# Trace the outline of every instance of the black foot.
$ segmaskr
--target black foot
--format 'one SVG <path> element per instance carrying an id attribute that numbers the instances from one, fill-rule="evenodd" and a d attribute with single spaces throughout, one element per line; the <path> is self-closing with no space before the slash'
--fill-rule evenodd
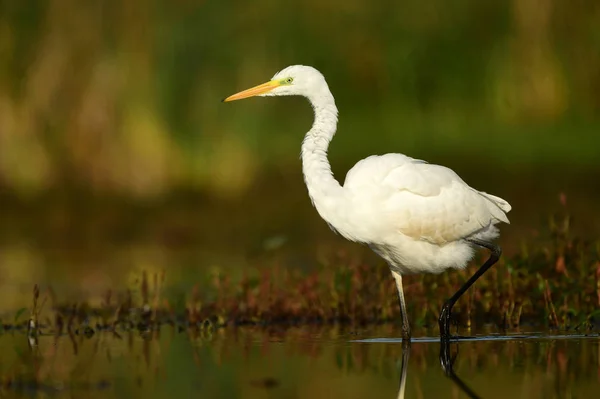
<path id="1" fill-rule="evenodd" d="M 440 335 L 441 339 L 446 339 L 446 340 L 450 338 L 450 333 L 451 311 L 452 306 L 450 303 L 446 302 L 443 306 L 440 313 L 439 320 Z"/>

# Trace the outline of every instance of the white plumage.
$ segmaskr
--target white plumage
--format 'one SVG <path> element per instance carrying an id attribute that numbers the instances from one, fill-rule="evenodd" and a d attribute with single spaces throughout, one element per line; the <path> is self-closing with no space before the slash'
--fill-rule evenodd
<path id="1" fill-rule="evenodd" d="M 510 210 L 510 205 L 502 199 L 475 190 L 469 186 L 453 171 L 442 166 L 434 165 L 399 154 L 387 154 L 382 156 L 372 156 L 357 163 L 348 173 L 344 185 L 352 209 L 368 209 L 356 212 L 360 217 L 352 219 L 355 227 L 338 230 L 347 238 L 367 243 L 402 274 L 429 272 L 438 273 L 448 268 L 462 268 L 472 256 L 472 246 L 462 239 L 469 237 L 489 241 L 496 237 L 498 233 L 494 225 L 499 222 L 509 223 L 505 213 Z M 343 230 L 361 233 L 353 238 L 344 234 Z M 375 209 L 372 204 L 379 204 Z"/>
<path id="2" fill-rule="evenodd" d="M 307 97 L 315 111 L 315 119 L 312 127 L 303 140 L 301 156 L 303 171 L 310 198 L 321 217 L 336 231 L 349 240 L 367 244 L 388 263 L 397 284 L 403 320 L 403 330 L 405 338 L 410 335 L 402 286 L 402 275 L 417 273 L 438 273 L 450 268 L 463 268 L 472 257 L 475 246 L 483 246 L 487 248 L 501 250 L 488 242 L 498 237 L 497 222 L 509 223 L 506 214 L 511 208 L 508 202 L 498 197 L 471 188 L 451 169 L 399 154 L 372 156 L 360 161 L 348 172 L 343 187 L 333 177 L 327 157 L 328 146 L 336 131 L 338 112 L 334 99 L 322 74 L 312 67 L 297 65 L 281 70 L 268 82 L 229 97 L 223 101 L 230 101 L 253 96 L 301 95 Z M 447 315 L 461 292 L 449 301 Z M 496 260 L 482 267 L 483 272 L 493 264 Z"/>

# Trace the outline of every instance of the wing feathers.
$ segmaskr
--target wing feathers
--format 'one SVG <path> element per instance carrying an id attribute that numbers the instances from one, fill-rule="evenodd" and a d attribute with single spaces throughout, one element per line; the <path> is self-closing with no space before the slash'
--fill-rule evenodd
<path id="1" fill-rule="evenodd" d="M 357 207 L 368 210 L 361 213 L 369 218 L 365 223 L 369 223 L 380 234 L 392 225 L 395 232 L 399 232 L 407 236 L 438 244 L 442 244 L 479 234 L 499 222 L 509 223 L 505 213 L 511 211 L 511 206 L 504 199 L 473 189 L 467 184 L 452 170 L 442 166 L 431 164 L 399 154 L 388 154 L 381 156 L 371 156 L 359 162 L 348 172 L 344 186 L 358 198 Z"/>
<path id="2" fill-rule="evenodd" d="M 499 222 L 510 223 L 505 213 L 510 211 L 510 205 L 504 199 L 472 189 L 452 170 L 438 165 L 409 163 L 393 169 L 381 183 L 396 189 L 397 195 L 392 195 L 388 204 L 392 215 L 397 215 L 397 223 L 399 231 L 406 235 L 438 244 L 442 244 L 471 236 Z"/>

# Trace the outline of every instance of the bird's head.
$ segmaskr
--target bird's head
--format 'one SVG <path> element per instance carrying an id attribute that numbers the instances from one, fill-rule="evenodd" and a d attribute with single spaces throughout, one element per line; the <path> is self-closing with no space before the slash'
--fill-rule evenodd
<path id="1" fill-rule="evenodd" d="M 304 96 L 310 98 L 321 93 L 325 89 L 328 93 L 328 87 L 322 74 L 313 67 L 300 65 L 294 65 L 286 68 L 275 74 L 270 81 L 232 95 L 224 99 L 223 102 L 238 100 L 255 96 L 275 96 L 298 95 Z"/>

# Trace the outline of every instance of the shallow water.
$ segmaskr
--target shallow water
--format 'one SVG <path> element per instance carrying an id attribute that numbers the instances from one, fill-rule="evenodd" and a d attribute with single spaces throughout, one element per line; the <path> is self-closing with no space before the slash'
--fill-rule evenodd
<path id="1" fill-rule="evenodd" d="M 448 398 L 469 397 L 464 388 L 481 398 L 536 398 L 595 397 L 600 387 L 600 338 L 597 333 L 572 335 L 517 332 L 506 335 L 474 334 L 475 338 L 450 344 L 448 348 L 455 359 L 453 368 L 457 381 L 447 377 L 440 364 L 440 344 L 431 331 L 430 338 L 416 337 L 410 348 L 403 385 L 403 344 L 396 338 L 401 330 L 392 326 L 379 326 L 362 329 L 299 327 L 285 329 L 231 328 L 196 333 L 163 327 L 156 336 L 136 332 L 96 333 L 90 339 L 81 335 L 41 336 L 30 346 L 26 334 L 4 332 L 0 337 L 3 356 L 0 365 L 3 393 L 33 396 L 138 397 L 155 398 L 168 397 L 247 398 L 397 398 Z"/>

